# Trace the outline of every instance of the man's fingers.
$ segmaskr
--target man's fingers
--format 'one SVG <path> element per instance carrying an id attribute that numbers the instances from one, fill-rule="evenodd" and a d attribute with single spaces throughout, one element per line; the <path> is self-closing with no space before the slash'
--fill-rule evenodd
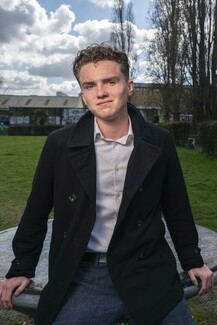
<path id="1" fill-rule="evenodd" d="M 24 277 L 14 277 L 16 278 L 6 279 L 2 280 L 0 284 L 0 304 L 3 308 L 7 309 L 11 309 L 13 307 L 11 298 L 14 291 L 17 297 L 23 291 L 29 283 L 30 281 L 28 278 Z"/>
<path id="2" fill-rule="evenodd" d="M 198 284 L 197 278 L 195 277 L 194 273 L 190 271 L 189 274 L 189 276 L 192 282 L 196 287 Z"/>
<path id="3" fill-rule="evenodd" d="M 3 308 L 7 309 L 11 309 L 12 307 L 11 297 L 12 293 L 12 289 L 6 285 L 4 284 L 6 283 L 2 283 L 1 290 L 1 304 Z"/>
<path id="4" fill-rule="evenodd" d="M 199 292 L 199 296 L 203 295 L 207 293 L 209 289 L 212 289 L 214 285 L 214 278 L 213 273 L 205 264 L 200 268 L 195 268 L 188 271 L 189 276 L 192 282 L 195 286 L 198 286 L 198 278 L 201 282 L 201 286 Z"/>
<path id="5" fill-rule="evenodd" d="M 25 289 L 26 287 L 29 283 L 29 279 L 25 279 L 27 280 L 24 280 L 21 284 L 16 290 L 14 293 L 15 296 L 19 296 Z"/>

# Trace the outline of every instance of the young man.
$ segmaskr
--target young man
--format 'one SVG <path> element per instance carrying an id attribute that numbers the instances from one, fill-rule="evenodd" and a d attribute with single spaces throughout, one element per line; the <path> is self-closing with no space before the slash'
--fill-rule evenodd
<path id="1" fill-rule="evenodd" d="M 198 237 L 191 211 L 179 162 L 170 134 L 166 131 L 146 123 L 136 108 L 127 102 L 133 91 L 133 83 L 129 78 L 129 63 L 126 54 L 103 45 L 93 45 L 77 54 L 73 66 L 73 71 L 80 85 L 83 99 L 89 110 L 76 125 L 53 133 L 48 138 L 41 155 L 34 179 L 30 196 L 13 242 L 15 259 L 0 288 L 1 304 L 6 308 L 11 308 L 11 293 L 20 294 L 34 275 L 46 232 L 48 216 L 54 205 L 54 218 L 49 260 L 49 281 L 41 295 L 35 319 L 36 325 L 103 324 L 116 324 L 120 322 L 127 324 L 150 325 L 158 324 L 165 325 L 186 325 L 194 323 L 185 302 L 174 257 L 164 237 L 165 231 L 162 213 L 169 229 L 183 269 L 187 271 L 193 283 L 197 286 L 197 277 L 203 282 L 199 294 L 204 294 L 213 284 L 213 274 L 203 262 L 198 245 Z"/>

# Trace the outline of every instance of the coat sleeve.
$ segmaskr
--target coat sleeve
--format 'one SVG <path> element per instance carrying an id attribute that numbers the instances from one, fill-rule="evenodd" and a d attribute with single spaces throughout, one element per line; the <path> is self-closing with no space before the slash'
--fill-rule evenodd
<path id="1" fill-rule="evenodd" d="M 162 192 L 162 209 L 165 220 L 181 264 L 182 268 L 186 271 L 196 267 L 201 267 L 204 263 L 200 253 L 200 249 L 198 246 L 198 233 L 194 221 L 190 205 L 186 187 L 183 175 L 178 157 L 174 143 L 170 134 L 168 134 L 167 147 L 166 151 L 167 153 L 167 165 Z"/>
<path id="2" fill-rule="evenodd" d="M 9 278 L 17 276 L 25 276 L 30 278 L 35 276 L 35 269 L 37 265 L 43 245 L 43 242 L 46 235 L 47 227 L 47 222 L 50 211 L 51 212 L 53 205 L 53 181 L 55 157 L 55 144 L 52 136 L 47 138 L 38 163 L 32 185 L 32 189 L 25 209 L 13 240 L 12 245 L 15 257 L 9 270 L 5 278 Z"/>

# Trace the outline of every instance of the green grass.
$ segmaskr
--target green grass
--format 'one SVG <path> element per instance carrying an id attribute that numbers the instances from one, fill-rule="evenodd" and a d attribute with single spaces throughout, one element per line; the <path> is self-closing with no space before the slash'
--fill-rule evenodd
<path id="1" fill-rule="evenodd" d="M 41 150 L 46 137 L 11 136 L 0 136 L 0 209 L 0 230 L 17 225 L 23 210 L 30 191 L 33 176 Z"/>
<path id="2" fill-rule="evenodd" d="M 191 205 L 194 217 L 197 224 L 204 226 L 217 232 L 217 211 L 216 207 L 217 193 L 217 158 L 205 155 L 206 154 L 200 153 L 198 149 L 192 150 L 187 150 L 184 148 L 178 148 L 178 152 L 184 175 L 188 192 Z"/>
<path id="3" fill-rule="evenodd" d="M 31 188 L 32 179 L 39 156 L 46 137 L 30 136 L 0 136 L 0 201 L 0 230 L 17 225 L 23 210 Z M 217 158 L 207 156 L 204 154 L 200 153 L 198 149 L 192 150 L 188 150 L 185 148 L 178 148 L 178 152 L 180 159 L 188 191 L 193 213 L 197 224 L 208 227 L 210 229 L 217 231 L 217 211 L 216 207 L 217 169 Z"/>

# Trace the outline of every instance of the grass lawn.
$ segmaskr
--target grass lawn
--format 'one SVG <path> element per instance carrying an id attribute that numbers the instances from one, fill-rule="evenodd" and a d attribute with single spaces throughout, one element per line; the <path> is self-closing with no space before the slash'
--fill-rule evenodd
<path id="1" fill-rule="evenodd" d="M 0 194 L 0 230 L 17 225 L 29 194 L 31 187 L 32 180 L 39 156 L 46 137 L 10 136 L 0 136 Z"/>
<path id="2" fill-rule="evenodd" d="M 32 136 L 0 136 L 0 201 L 0 230 L 17 225 L 30 191 L 32 180 L 37 162 L 43 145 L 45 141 L 45 137 Z M 196 223 L 200 225 L 205 226 L 213 230 L 217 231 L 217 211 L 216 207 L 217 169 L 217 157 L 209 157 L 201 153 L 197 149 L 193 150 L 188 150 L 184 148 L 178 148 L 178 152 L 183 170 L 186 183 L 192 208 Z"/>
<path id="3" fill-rule="evenodd" d="M 201 153 L 197 149 L 193 150 L 188 150 L 184 148 L 178 148 L 178 152 L 184 175 L 191 205 L 195 220 L 198 225 L 204 226 L 217 232 L 217 165 L 217 157 L 210 157 L 205 154 Z"/>

